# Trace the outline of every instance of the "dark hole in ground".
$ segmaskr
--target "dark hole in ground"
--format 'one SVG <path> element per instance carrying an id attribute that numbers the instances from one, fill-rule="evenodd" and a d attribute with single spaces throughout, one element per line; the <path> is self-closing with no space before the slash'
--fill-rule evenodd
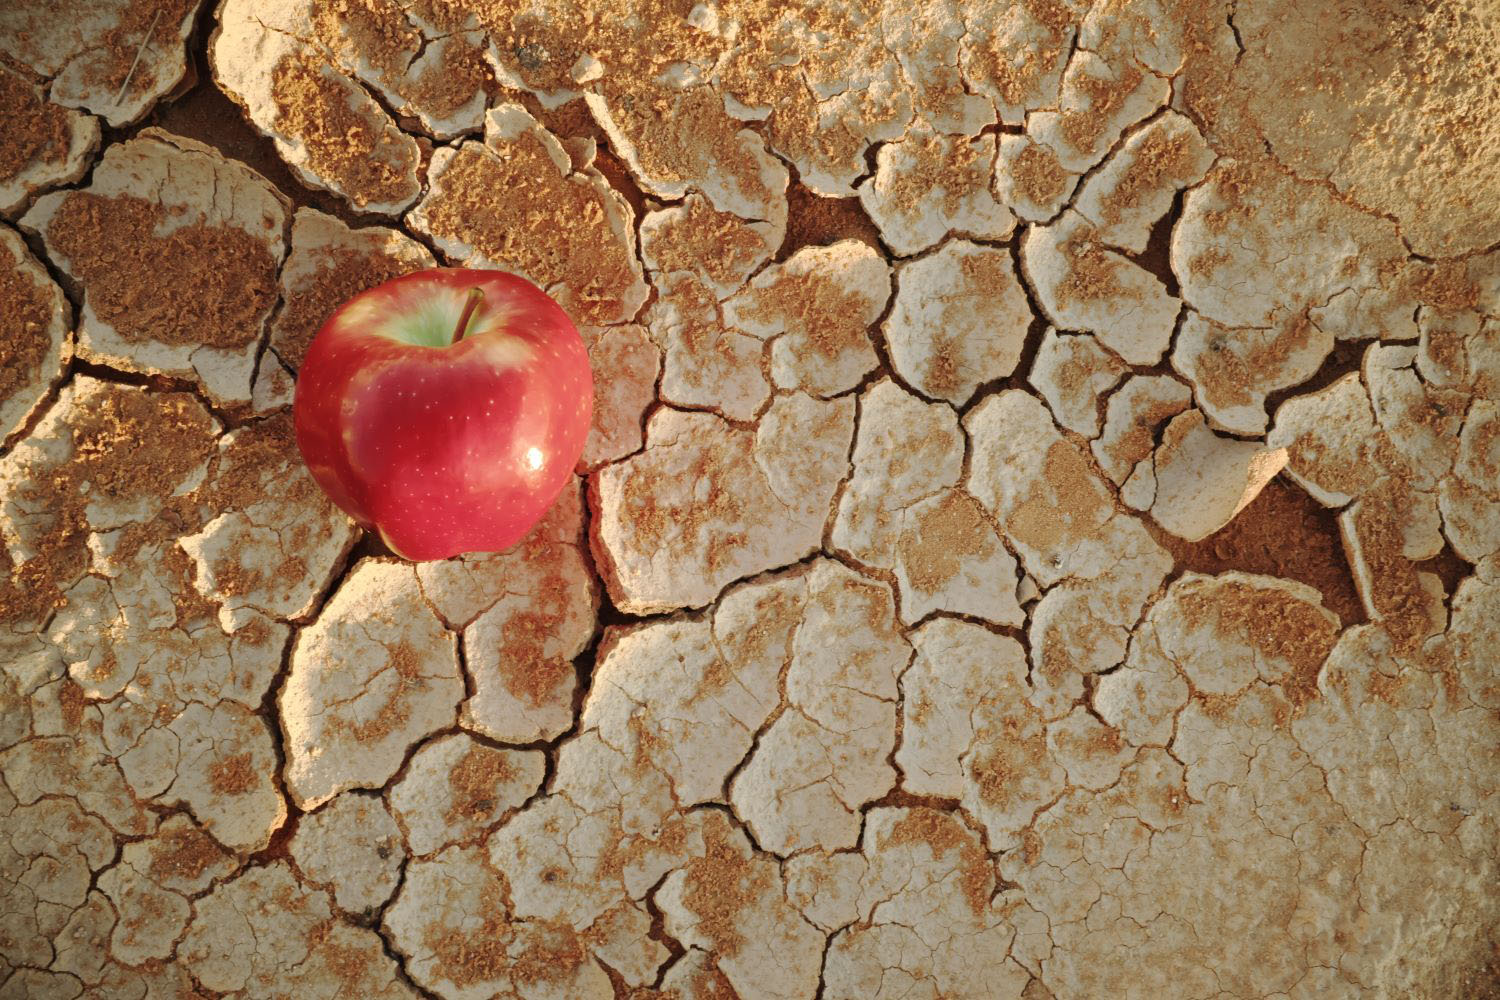
<path id="1" fill-rule="evenodd" d="M 1323 594 L 1323 604 L 1338 615 L 1345 626 L 1367 621 L 1341 541 L 1335 512 L 1322 507 L 1301 488 L 1282 476 L 1269 482 L 1260 495 L 1224 528 L 1200 542 L 1188 543 L 1151 526 L 1159 541 L 1172 553 L 1179 570 L 1215 574 L 1233 570 L 1282 577 L 1309 585 Z"/>
<path id="2" fill-rule="evenodd" d="M 882 252 L 877 229 L 856 198 L 831 198 L 817 195 L 794 178 L 788 188 L 788 228 L 782 245 L 776 256 L 776 261 L 783 261 L 804 247 L 828 245 L 849 238 L 857 239 Z"/>

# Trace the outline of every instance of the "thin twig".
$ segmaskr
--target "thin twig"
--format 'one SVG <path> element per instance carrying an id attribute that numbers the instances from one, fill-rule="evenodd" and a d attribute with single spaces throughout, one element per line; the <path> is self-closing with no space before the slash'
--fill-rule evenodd
<path id="1" fill-rule="evenodd" d="M 119 91 L 116 96 L 114 103 L 118 106 L 138 65 L 140 60 L 148 45 L 157 24 L 162 14 L 162 10 L 158 9 L 150 24 L 132 63 L 129 68 Z"/>

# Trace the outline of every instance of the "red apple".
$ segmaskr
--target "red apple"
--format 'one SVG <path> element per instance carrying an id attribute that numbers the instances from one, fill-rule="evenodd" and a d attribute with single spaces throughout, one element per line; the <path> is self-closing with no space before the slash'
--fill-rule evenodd
<path id="1" fill-rule="evenodd" d="M 592 379 L 586 350 L 572 321 L 554 301 L 529 281 L 501 271 L 437 268 L 406 274 L 359 294 L 338 308 L 317 331 L 299 373 L 293 402 L 297 444 L 313 477 L 339 507 L 379 535 L 395 553 L 412 560 L 440 559 L 468 551 L 501 551 L 522 538 L 558 496 L 580 456 L 592 417 Z"/>

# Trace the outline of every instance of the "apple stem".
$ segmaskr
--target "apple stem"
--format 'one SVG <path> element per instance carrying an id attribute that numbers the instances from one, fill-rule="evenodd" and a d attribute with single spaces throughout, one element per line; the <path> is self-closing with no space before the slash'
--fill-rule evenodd
<path id="1" fill-rule="evenodd" d="M 471 287 L 462 314 L 459 319 L 450 343 L 457 343 L 463 336 L 470 320 L 477 307 L 484 296 L 481 287 Z"/>

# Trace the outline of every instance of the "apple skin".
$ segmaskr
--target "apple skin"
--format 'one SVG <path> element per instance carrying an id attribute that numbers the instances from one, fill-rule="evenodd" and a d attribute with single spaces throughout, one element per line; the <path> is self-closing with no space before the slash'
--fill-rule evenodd
<path id="1" fill-rule="evenodd" d="M 593 384 L 586 349 L 571 319 L 544 291 L 521 277 L 495 270 L 434 268 L 406 274 L 363 292 L 339 307 L 317 331 L 298 375 L 293 406 L 296 441 L 313 478 L 340 508 L 377 533 L 396 554 L 411 560 L 443 559 L 464 552 L 505 550 L 523 537 L 557 498 L 580 457 L 592 420 Z M 474 288 L 482 292 L 461 338 L 451 342 Z"/>

